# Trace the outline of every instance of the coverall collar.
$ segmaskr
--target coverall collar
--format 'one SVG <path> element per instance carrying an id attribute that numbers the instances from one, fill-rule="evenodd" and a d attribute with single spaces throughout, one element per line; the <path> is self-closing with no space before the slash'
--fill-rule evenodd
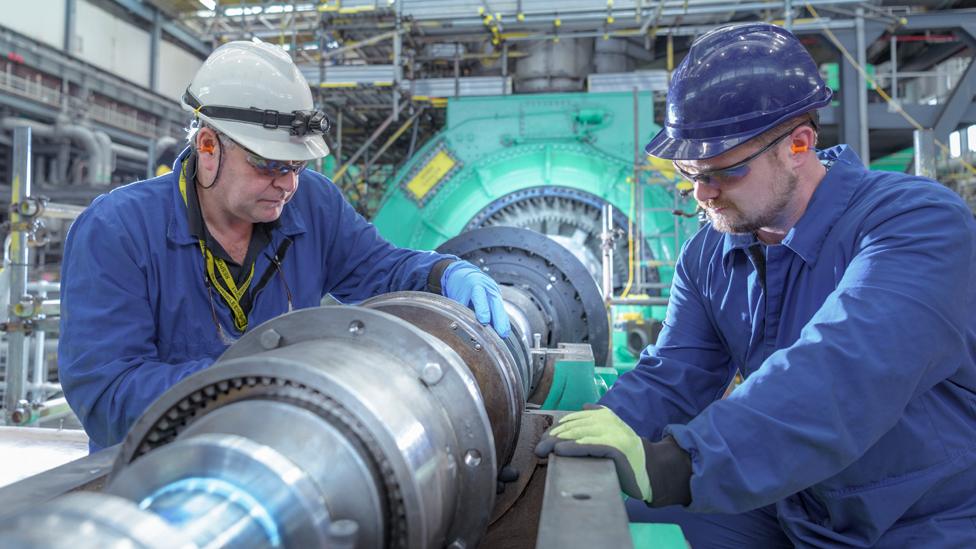
<path id="1" fill-rule="evenodd" d="M 803 215 L 787 234 L 781 243 L 800 256 L 807 265 L 815 264 L 827 234 L 847 207 L 863 175 L 866 171 L 857 154 L 846 145 L 840 145 L 817 152 L 821 160 L 832 160 L 833 164 L 815 191 Z M 759 242 L 754 234 L 725 234 L 723 245 L 723 261 L 727 262 L 731 252 L 735 250 L 745 250 Z"/>

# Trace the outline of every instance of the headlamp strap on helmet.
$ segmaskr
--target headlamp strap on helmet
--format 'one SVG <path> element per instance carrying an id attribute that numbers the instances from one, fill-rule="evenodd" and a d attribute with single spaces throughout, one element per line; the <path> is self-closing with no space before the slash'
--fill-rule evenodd
<path id="1" fill-rule="evenodd" d="M 244 108 L 214 105 L 203 106 L 188 89 L 183 96 L 183 101 L 193 109 L 195 114 L 200 114 L 213 118 L 249 123 L 262 126 L 269 129 L 287 128 L 292 136 L 297 136 L 323 134 L 327 133 L 331 125 L 330 121 L 324 112 L 319 110 L 302 110 L 285 113 L 270 109 Z"/>

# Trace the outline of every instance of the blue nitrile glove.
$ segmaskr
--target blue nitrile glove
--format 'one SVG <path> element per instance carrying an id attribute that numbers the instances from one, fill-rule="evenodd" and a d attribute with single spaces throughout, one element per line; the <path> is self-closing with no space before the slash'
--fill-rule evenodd
<path id="1" fill-rule="evenodd" d="M 508 337 L 510 330 L 510 324 L 497 283 L 486 274 L 472 264 L 466 261 L 456 261 L 446 268 L 441 279 L 441 286 L 445 296 L 473 309 L 476 317 L 482 324 L 491 324 L 497 333 L 503 338 Z"/>
<path id="2" fill-rule="evenodd" d="M 551 452 L 561 456 L 572 457 L 599 457 L 613 459 L 622 490 L 630 496 L 650 503 L 653 497 L 646 467 L 646 458 L 642 439 L 609 408 L 587 404 L 582 411 L 564 416 L 559 422 L 535 448 L 537 457 L 544 458 Z"/>

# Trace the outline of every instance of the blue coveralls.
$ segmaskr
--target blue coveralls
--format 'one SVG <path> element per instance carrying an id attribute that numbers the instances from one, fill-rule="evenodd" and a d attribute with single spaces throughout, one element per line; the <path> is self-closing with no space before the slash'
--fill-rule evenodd
<path id="1" fill-rule="evenodd" d="M 645 350 L 635 371 L 621 377 L 602 400 L 643 437 L 657 440 L 668 433 L 692 456 L 691 506 L 651 509 L 630 502 L 631 516 L 640 520 L 682 523 L 693 547 L 762 547 L 795 545 L 806 547 L 976 547 L 976 224 L 971 211 L 957 195 L 933 181 L 898 173 L 867 171 L 852 150 L 842 145 L 819 153 L 834 162 L 801 218 L 780 245 L 759 247 L 765 255 L 765 285 L 758 279 L 756 261 L 747 250 L 758 243 L 753 235 L 726 235 L 705 226 L 685 245 L 677 265 L 665 326 L 656 344 Z M 728 398 L 719 400 L 737 369 L 746 379 Z"/>
<path id="2" fill-rule="evenodd" d="M 66 397 L 90 437 L 92 451 L 121 442 L 129 428 L 153 400 L 178 381 L 210 365 L 225 349 L 212 319 L 211 300 L 204 282 L 204 264 L 198 240 L 190 234 L 185 204 L 178 190 L 179 171 L 121 187 L 97 198 L 73 224 L 67 236 L 62 270 L 59 372 Z M 271 260 L 285 238 L 293 240 L 280 267 L 295 309 L 318 306 L 327 292 L 343 302 L 354 302 L 391 291 L 426 289 L 431 268 L 438 261 L 454 257 L 393 247 L 345 201 L 338 189 L 324 176 L 305 169 L 293 198 L 286 204 L 270 243 L 255 261 L 254 281 L 272 267 Z M 276 272 L 257 294 L 247 318 L 250 329 L 288 310 L 285 285 Z M 214 290 L 213 302 L 225 334 L 236 334 L 228 306 Z M 184 151 L 176 166 L 187 157 Z"/>

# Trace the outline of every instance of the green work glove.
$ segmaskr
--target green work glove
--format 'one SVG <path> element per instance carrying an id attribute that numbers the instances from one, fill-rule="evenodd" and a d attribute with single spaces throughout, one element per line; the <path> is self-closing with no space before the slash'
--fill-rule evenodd
<path id="1" fill-rule="evenodd" d="M 652 493 L 646 467 L 644 445 L 642 439 L 609 408 L 586 404 L 583 411 L 566 415 L 559 422 L 537 446 L 534 453 L 542 459 L 550 453 L 568 457 L 600 457 L 613 459 L 622 489 L 627 495 L 651 503 Z"/>

